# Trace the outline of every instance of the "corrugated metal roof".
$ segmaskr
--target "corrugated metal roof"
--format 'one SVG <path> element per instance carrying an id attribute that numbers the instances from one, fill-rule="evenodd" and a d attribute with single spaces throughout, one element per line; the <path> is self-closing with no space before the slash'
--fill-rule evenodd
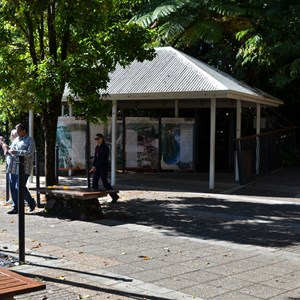
<path id="1" fill-rule="evenodd" d="M 162 47 L 156 49 L 156 57 L 151 61 L 147 61 L 141 62 L 135 61 L 129 66 L 125 68 L 118 65 L 115 71 L 111 74 L 107 92 L 110 94 L 132 94 L 155 93 L 164 93 L 206 91 L 208 92 L 217 91 L 234 91 L 254 95 L 258 95 L 253 89 L 239 82 L 230 76 L 202 62 L 179 51 L 171 47 Z"/>
<path id="2" fill-rule="evenodd" d="M 111 74 L 110 78 L 111 80 L 108 86 L 107 92 L 110 94 L 129 94 L 152 93 L 169 93 L 178 92 L 201 91 L 210 91 L 225 90 L 229 89 L 220 80 L 216 80 L 213 76 L 203 69 L 182 53 L 170 47 L 165 47 L 161 48 L 156 49 L 157 56 L 151 61 L 147 61 L 141 62 L 135 61 L 129 66 L 124 68 L 118 65 L 115 71 Z"/>
<path id="3" fill-rule="evenodd" d="M 135 61 L 125 68 L 117 64 L 116 70 L 110 74 L 110 79 L 107 90 L 102 92 L 110 94 L 110 99 L 123 100 L 143 100 L 160 99 L 165 100 L 172 99 L 201 99 L 213 97 L 225 99 L 227 98 L 262 103 L 266 105 L 277 106 L 283 103 L 283 102 L 261 91 L 257 90 L 210 66 L 194 58 L 171 47 L 156 48 L 156 57 L 151 61 L 147 61 L 141 62 Z M 71 92 L 66 87 L 64 98 Z"/>

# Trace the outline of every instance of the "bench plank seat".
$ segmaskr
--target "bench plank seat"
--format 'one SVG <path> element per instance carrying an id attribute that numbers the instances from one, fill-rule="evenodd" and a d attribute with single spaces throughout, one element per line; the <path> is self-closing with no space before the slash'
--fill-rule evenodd
<path id="1" fill-rule="evenodd" d="M 42 290 L 46 288 L 45 284 L 24 276 L 3 268 L 0 268 L 0 299 L 13 299 L 14 296 L 26 293 Z"/>

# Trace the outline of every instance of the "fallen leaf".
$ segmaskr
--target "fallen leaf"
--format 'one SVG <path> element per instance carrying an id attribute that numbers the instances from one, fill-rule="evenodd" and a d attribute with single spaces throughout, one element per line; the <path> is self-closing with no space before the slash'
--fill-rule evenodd
<path id="1" fill-rule="evenodd" d="M 143 260 L 151 260 L 152 258 L 153 257 L 145 256 L 139 256 L 139 258 L 143 258 Z"/>
<path id="2" fill-rule="evenodd" d="M 57 279 L 64 280 L 65 280 L 65 279 L 64 275 L 60 275 L 62 276 L 57 277 Z"/>

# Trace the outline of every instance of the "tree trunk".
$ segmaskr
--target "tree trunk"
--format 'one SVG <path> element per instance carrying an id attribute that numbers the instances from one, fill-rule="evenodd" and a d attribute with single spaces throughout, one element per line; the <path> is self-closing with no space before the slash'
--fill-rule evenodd
<path id="1" fill-rule="evenodd" d="M 56 139 L 57 123 L 58 119 L 61 109 L 61 99 L 62 95 L 57 95 L 47 103 L 47 110 L 43 111 L 42 118 L 43 127 L 44 131 L 45 143 L 45 172 L 46 186 L 53 185 L 57 184 L 56 180 L 55 171 L 55 159 Z"/>

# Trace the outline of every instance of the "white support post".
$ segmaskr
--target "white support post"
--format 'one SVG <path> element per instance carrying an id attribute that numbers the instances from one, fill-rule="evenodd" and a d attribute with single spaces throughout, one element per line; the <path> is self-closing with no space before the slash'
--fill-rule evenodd
<path id="1" fill-rule="evenodd" d="M 61 108 L 61 116 L 63 117 L 65 114 L 65 105 L 62 105 Z"/>
<path id="2" fill-rule="evenodd" d="M 73 105 L 69 104 L 69 117 L 72 117 L 73 115 L 73 111 L 72 106 Z M 73 173 L 72 170 L 68 170 L 68 176 L 71 177 Z M 73 152 L 73 149 L 72 150 Z"/>
<path id="3" fill-rule="evenodd" d="M 179 115 L 179 104 L 177 98 L 175 101 L 175 112 L 174 110 L 175 114 L 176 119 Z"/>
<path id="4" fill-rule="evenodd" d="M 117 118 L 117 102 L 115 99 L 112 104 L 112 116 L 111 120 L 112 124 L 112 136 L 111 155 L 111 185 L 114 187 L 116 184 L 116 136 Z"/>
<path id="5" fill-rule="evenodd" d="M 241 137 L 241 101 L 239 100 L 237 100 L 236 117 L 236 139 L 237 139 Z M 238 166 L 237 151 L 235 154 L 235 180 L 238 181 L 239 181 L 239 173 Z"/>
<path id="6" fill-rule="evenodd" d="M 34 139 L 34 113 L 32 109 L 30 109 L 29 112 L 29 136 Z M 31 170 L 30 177 L 30 181 L 32 184 L 33 180 L 33 170 Z"/>
<path id="7" fill-rule="evenodd" d="M 258 103 L 257 102 L 256 109 L 256 133 L 258 136 L 261 132 L 261 105 Z M 260 138 L 258 137 L 256 137 L 256 174 L 259 175 L 260 171 Z"/>
<path id="8" fill-rule="evenodd" d="M 72 117 L 73 115 L 73 111 L 72 106 L 73 105 L 69 104 L 69 116 Z"/>
<path id="9" fill-rule="evenodd" d="M 209 189 L 214 189 L 215 183 L 215 145 L 216 125 L 216 100 L 217 99 L 213 98 L 211 100 L 211 104 L 210 108 L 211 112 L 210 117 L 210 155 L 209 174 Z"/>

